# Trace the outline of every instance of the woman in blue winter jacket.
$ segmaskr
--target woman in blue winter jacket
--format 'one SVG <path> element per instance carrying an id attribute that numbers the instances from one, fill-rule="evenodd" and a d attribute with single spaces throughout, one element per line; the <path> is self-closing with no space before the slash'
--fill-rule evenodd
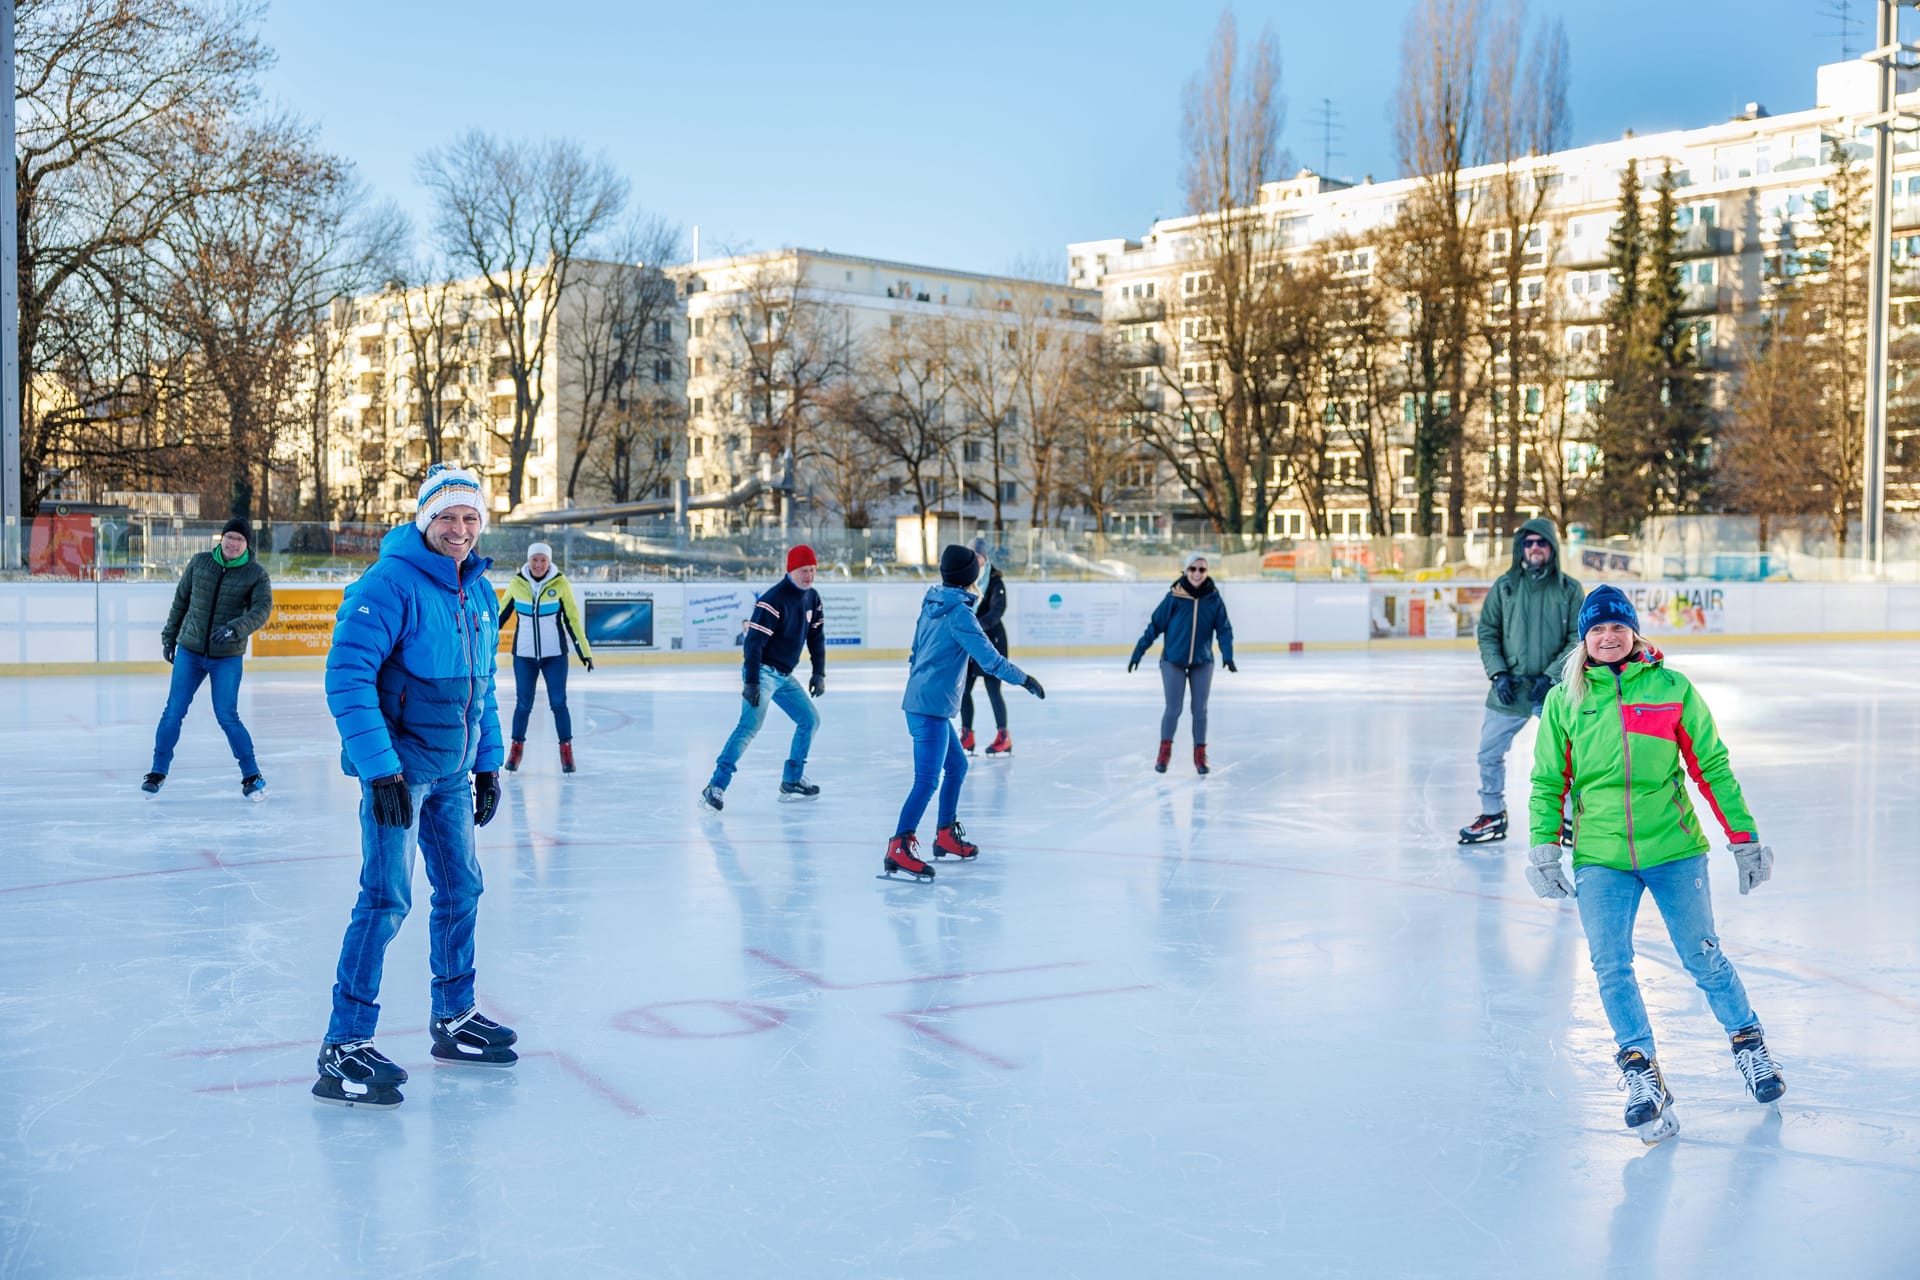
<path id="1" fill-rule="evenodd" d="M 1207 753 L 1208 704 L 1213 668 L 1213 644 L 1217 638 L 1226 670 L 1238 673 L 1233 654 L 1233 635 L 1224 600 L 1209 575 L 1207 559 L 1201 552 L 1188 556 L 1184 570 L 1155 611 L 1133 651 L 1127 670 L 1133 673 L 1156 637 L 1165 634 L 1160 665 L 1165 700 L 1155 772 L 1165 773 L 1171 757 L 1172 741 L 1187 693 L 1190 688 L 1195 768 L 1203 776 L 1209 772 Z"/>
<path id="2" fill-rule="evenodd" d="M 971 591 L 980 571 L 980 558 L 965 546 L 951 545 L 943 551 L 940 563 L 942 585 L 930 588 L 924 599 L 911 652 L 909 678 L 902 705 L 913 742 L 914 781 L 882 864 L 886 875 L 902 872 L 924 882 L 934 877 L 933 868 L 918 856 L 916 828 L 935 790 L 939 786 L 935 855 L 970 859 L 978 855 L 978 847 L 967 842 L 957 815 L 959 793 L 969 764 L 951 722 L 958 710 L 969 658 L 986 674 L 1026 689 L 1036 697 L 1046 696 L 1040 682 L 1003 657 L 988 639 L 976 616 Z"/>

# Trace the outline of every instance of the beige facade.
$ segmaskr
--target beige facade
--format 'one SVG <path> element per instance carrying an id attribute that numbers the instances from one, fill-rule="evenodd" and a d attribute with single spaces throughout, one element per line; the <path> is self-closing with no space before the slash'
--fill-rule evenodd
<path id="1" fill-rule="evenodd" d="M 1568 371 L 1545 405 L 1528 396 L 1527 413 L 1566 411 L 1575 426 L 1602 394 L 1581 374 L 1596 371 L 1608 296 L 1616 286 L 1609 268 L 1609 236 L 1617 220 L 1622 170 L 1637 161 L 1650 209 L 1655 181 L 1669 164 L 1679 185 L 1677 219 L 1680 284 L 1702 367 L 1716 372 L 1720 397 L 1781 254 L 1812 233 L 1814 212 L 1832 175 L 1829 152 L 1836 139 L 1865 166 L 1872 83 L 1865 63 L 1821 68 L 1816 108 L 1775 116 L 1754 105 L 1733 120 L 1701 128 L 1620 139 L 1519 162 L 1523 175 L 1543 177 L 1550 187 L 1541 222 L 1518 247 L 1505 245 L 1491 225 L 1484 230 L 1489 258 L 1524 254 L 1520 297 L 1507 298 L 1502 284 L 1487 301 L 1490 315 L 1510 306 L 1542 308 L 1549 340 Z M 1101 291 L 1107 339 L 1140 376 L 1166 386 L 1204 358 L 1204 336 L 1195 337 L 1198 220 L 1185 217 L 1156 221 L 1143 239 L 1088 240 L 1068 245 L 1070 284 Z M 1418 186 L 1418 179 L 1348 184 L 1307 173 L 1262 187 L 1258 213 L 1271 221 L 1271 239 L 1290 255 L 1341 249 L 1341 269 L 1367 273 L 1376 266 L 1367 241 L 1391 225 Z M 1894 134 L 1895 326 L 1920 319 L 1920 310 L 1898 304 L 1920 292 L 1920 149 L 1913 134 Z M 1412 483 L 1404 480 L 1393 529 L 1372 529 L 1363 503 L 1335 487 L 1329 517 L 1331 536 L 1355 538 L 1405 532 L 1412 512 Z M 1162 476 L 1109 523 L 1118 532 L 1164 529 L 1183 498 Z M 1468 470 L 1468 533 L 1489 526 L 1494 457 L 1488 454 Z M 1266 531 L 1273 536 L 1312 536 L 1304 508 L 1284 495 Z M 1481 208 L 1501 170 L 1491 165 L 1464 173 L 1463 187 Z M 1593 448 L 1575 439 L 1556 462 L 1570 473 L 1592 462 Z M 1920 96 L 1903 83 L 1901 105 L 1920 114 Z M 1896 437 L 1891 448 L 1896 464 L 1916 443 Z M 1337 455 L 1328 460 L 1336 478 L 1351 459 Z M 1894 505 L 1913 505 L 1912 493 L 1890 492 Z M 1538 514 L 1541 497 L 1532 493 L 1522 514 Z M 1411 414 L 1403 445 L 1411 445 Z"/>

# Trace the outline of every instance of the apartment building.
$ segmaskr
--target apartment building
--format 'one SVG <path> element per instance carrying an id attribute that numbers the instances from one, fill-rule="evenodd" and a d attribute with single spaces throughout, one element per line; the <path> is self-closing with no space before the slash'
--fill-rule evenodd
<path id="1" fill-rule="evenodd" d="M 301 498 L 309 495 L 319 469 L 334 510 L 371 523 L 410 519 L 419 480 L 434 459 L 481 471 L 496 516 L 667 496 L 683 468 L 686 320 L 676 288 L 657 267 L 578 260 L 543 337 L 537 334 L 540 297 L 528 307 L 525 363 L 538 404 L 522 466 L 519 502 L 512 499 L 515 344 L 509 342 L 484 277 L 413 288 L 393 282 L 378 292 L 336 302 L 304 355 L 321 365 L 302 411 L 325 426 L 325 446 L 301 461 Z"/>
<path id="2" fill-rule="evenodd" d="M 1100 338 L 1098 291 L 809 249 L 786 249 L 701 261 L 670 270 L 682 294 L 687 328 L 687 480 L 696 500 L 734 494 L 734 504 L 691 512 L 694 527 L 709 533 L 776 518 L 781 500 L 755 485 L 756 478 L 775 479 L 793 454 L 794 501 L 826 519 L 881 526 L 918 508 L 903 465 L 849 428 L 861 395 L 873 395 L 888 363 L 941 371 L 923 386 L 928 409 L 946 424 L 951 441 L 924 460 L 922 483 L 928 507 L 984 523 L 998 510 L 1003 521 L 1026 520 L 1032 509 L 1032 482 L 1014 386 L 1022 349 Z"/>
<path id="3" fill-rule="evenodd" d="M 1580 374 L 1596 370 L 1609 297 L 1616 285 L 1609 267 L 1609 236 L 1618 220 L 1622 171 L 1636 161 L 1651 208 L 1654 182 L 1671 165 L 1677 185 L 1677 274 L 1701 367 L 1715 373 L 1716 395 L 1723 404 L 1732 368 L 1783 252 L 1808 241 L 1832 174 L 1831 150 L 1836 140 L 1865 166 L 1873 93 L 1872 68 L 1861 62 L 1819 68 L 1814 108 L 1773 116 L 1756 103 L 1724 123 L 1585 146 L 1519 162 L 1525 176 L 1539 176 L 1548 188 L 1544 215 L 1517 246 L 1499 228 L 1484 228 L 1490 259 L 1523 254 L 1519 296 L 1497 282 L 1487 302 L 1490 315 L 1506 307 L 1539 307 L 1551 349 L 1565 356 L 1570 374 L 1553 387 L 1530 388 L 1512 411 L 1534 415 L 1561 411 L 1575 428 L 1561 458 L 1541 460 L 1571 475 L 1591 464 L 1596 453 L 1578 428 L 1605 394 L 1603 386 Z M 1100 291 L 1109 346 L 1139 378 L 1171 391 L 1175 379 L 1192 379 L 1205 350 L 1204 276 L 1197 218 L 1157 220 L 1143 238 L 1082 241 L 1068 245 L 1070 284 Z M 1338 270 L 1367 274 L 1377 266 L 1367 241 L 1395 222 L 1419 180 L 1342 182 L 1309 172 L 1262 187 L 1257 212 L 1283 254 L 1325 254 L 1338 243 Z M 1896 133 L 1893 194 L 1895 326 L 1920 320 L 1920 209 L 1920 145 L 1911 133 Z M 1149 452 L 1142 452 L 1137 481 L 1107 524 L 1120 534 L 1165 531 L 1192 506 Z M 1412 479 L 1400 479 L 1391 529 L 1373 529 L 1366 503 L 1343 484 L 1358 456 L 1335 448 L 1325 462 L 1331 478 L 1326 525 L 1334 538 L 1401 534 L 1413 526 Z M 1466 509 L 1469 535 L 1490 528 L 1498 451 L 1490 449 L 1469 468 Z M 1265 531 L 1273 537 L 1313 535 L 1297 486 L 1284 491 Z M 1898 429 L 1889 447 L 1894 464 L 1920 462 L 1920 442 Z M 1483 197 L 1502 171 L 1491 165 L 1464 173 L 1463 190 Z M 1398 442 L 1402 477 L 1411 476 L 1412 406 Z M 1902 107 L 1920 115 L 1920 84 L 1909 73 L 1900 85 Z M 1911 482 L 1889 489 L 1891 506 L 1920 507 Z M 1523 497 L 1522 514 L 1539 514 L 1543 495 L 1530 488 Z M 1503 399 L 1488 395 L 1483 413 L 1505 411 Z M 1487 354 L 1496 371 L 1504 357 L 1497 348 Z"/>

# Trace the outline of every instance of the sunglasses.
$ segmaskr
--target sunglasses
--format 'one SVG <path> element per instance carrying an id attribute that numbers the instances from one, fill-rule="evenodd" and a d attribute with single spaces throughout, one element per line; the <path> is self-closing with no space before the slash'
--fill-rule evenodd
<path id="1" fill-rule="evenodd" d="M 1529 547 L 1540 546 L 1542 547 L 1551 546 L 1547 539 L 1535 536 L 1527 536 L 1522 539 L 1522 547 Z"/>
<path id="2" fill-rule="evenodd" d="M 1196 565 L 1188 567 L 1187 572 L 1191 574 L 1195 573 L 1200 574 L 1204 574 L 1208 571 L 1206 565 Z"/>

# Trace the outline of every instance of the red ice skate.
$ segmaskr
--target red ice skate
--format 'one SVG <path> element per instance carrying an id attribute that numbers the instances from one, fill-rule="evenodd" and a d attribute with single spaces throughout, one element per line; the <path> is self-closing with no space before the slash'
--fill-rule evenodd
<path id="1" fill-rule="evenodd" d="M 1010 735 L 1007 729 L 1002 728 L 997 731 L 995 739 L 987 748 L 985 754 L 991 756 L 1011 755 L 1012 747 Z"/>
<path id="2" fill-rule="evenodd" d="M 971 728 L 963 728 L 961 735 L 961 745 L 964 751 L 970 754 L 974 753 L 976 742 L 974 733 Z"/>
<path id="3" fill-rule="evenodd" d="M 570 741 L 559 742 L 559 753 L 563 773 L 570 774 L 576 772 L 576 766 L 572 746 Z"/>
<path id="4" fill-rule="evenodd" d="M 936 857 L 955 856 L 963 860 L 975 859 L 979 851 L 978 846 L 969 842 L 965 838 L 964 827 L 957 821 L 950 825 L 940 827 L 933 848 Z"/>
<path id="5" fill-rule="evenodd" d="M 906 874 L 918 881 L 933 881 L 935 870 L 917 856 L 917 838 L 913 832 L 904 832 L 897 835 L 890 840 L 883 864 L 884 878 L 891 878 L 896 871 Z"/>
<path id="6" fill-rule="evenodd" d="M 1162 740 L 1159 745 L 1158 753 L 1154 767 L 1156 773 L 1166 773 L 1171 758 L 1172 740 Z"/>
<path id="7" fill-rule="evenodd" d="M 1207 775 L 1210 771 L 1207 755 L 1207 748 L 1205 744 L 1195 744 L 1194 749 L 1194 763 L 1197 773 L 1203 776 Z"/>
<path id="8" fill-rule="evenodd" d="M 506 771 L 517 771 L 521 763 L 524 750 L 524 741 L 515 739 L 511 743 L 505 766 Z"/>

